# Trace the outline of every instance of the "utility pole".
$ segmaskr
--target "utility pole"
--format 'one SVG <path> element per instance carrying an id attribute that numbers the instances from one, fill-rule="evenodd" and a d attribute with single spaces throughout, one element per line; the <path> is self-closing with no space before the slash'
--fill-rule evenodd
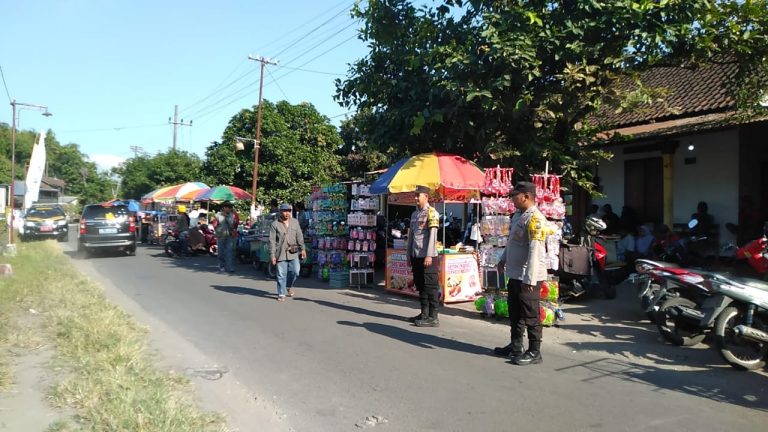
<path id="1" fill-rule="evenodd" d="M 254 165 L 252 189 L 252 194 L 251 215 L 255 215 L 256 205 L 256 196 L 258 172 L 258 158 L 261 139 L 261 124 L 262 100 L 264 69 L 266 64 L 275 65 L 279 64 L 277 60 L 256 56 L 249 55 L 248 60 L 258 61 L 260 65 L 259 96 L 258 104 L 256 136 L 255 140 L 254 157 Z"/>
<path id="2" fill-rule="evenodd" d="M 138 157 L 139 153 L 144 153 L 144 151 L 143 147 L 133 145 L 128 148 L 133 152 L 134 152 L 134 156 L 135 158 Z"/>
<path id="3" fill-rule="evenodd" d="M 178 105 L 175 105 L 173 121 L 170 117 L 168 121 L 170 125 L 173 124 L 173 145 L 172 147 L 173 151 L 176 151 L 177 137 L 177 126 L 192 126 L 192 120 L 189 121 L 189 123 L 184 123 L 184 121 L 182 118 L 179 122 L 178 113 Z"/>

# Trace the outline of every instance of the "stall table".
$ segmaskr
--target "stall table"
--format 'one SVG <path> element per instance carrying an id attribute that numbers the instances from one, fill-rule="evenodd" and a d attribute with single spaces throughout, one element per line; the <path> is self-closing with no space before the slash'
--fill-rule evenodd
<path id="1" fill-rule="evenodd" d="M 477 258 L 474 253 L 443 253 L 438 256 L 438 274 L 440 290 L 440 298 L 443 303 L 453 303 L 473 301 L 477 298 L 481 288 Z M 387 249 L 385 290 L 416 297 L 419 295 L 414 284 L 412 272 L 408 265 L 406 251 L 399 249 Z"/>

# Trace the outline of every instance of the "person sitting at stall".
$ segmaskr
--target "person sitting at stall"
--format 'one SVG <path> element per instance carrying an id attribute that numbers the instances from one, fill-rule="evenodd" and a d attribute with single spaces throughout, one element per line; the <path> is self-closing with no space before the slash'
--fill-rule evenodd
<path id="1" fill-rule="evenodd" d="M 614 213 L 610 204 L 605 204 L 602 208 L 603 213 L 602 218 L 606 225 L 606 229 L 602 233 L 608 235 L 617 234 L 620 223 L 619 216 Z"/>
<path id="2" fill-rule="evenodd" d="M 651 257 L 663 260 L 669 256 L 672 249 L 680 240 L 679 236 L 670 230 L 668 226 L 664 224 L 659 224 L 654 229 L 654 240 L 651 247 Z"/>
<path id="3" fill-rule="evenodd" d="M 697 212 L 691 215 L 691 220 L 696 220 L 697 222 L 696 226 L 690 231 L 691 235 L 699 237 L 705 237 L 710 235 L 714 223 L 714 219 L 712 215 L 708 213 L 708 206 L 706 202 L 702 201 L 697 204 Z"/>

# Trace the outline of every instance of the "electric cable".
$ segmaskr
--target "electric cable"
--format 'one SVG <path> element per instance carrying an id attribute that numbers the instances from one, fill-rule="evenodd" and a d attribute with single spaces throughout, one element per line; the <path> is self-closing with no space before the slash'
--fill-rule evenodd
<path id="1" fill-rule="evenodd" d="M 9 92 L 2 68 L 1 64 L 0 67 L 0 75 L 2 78 L 3 84 L 10 104 L 11 103 L 12 105 L 13 102 Z"/>

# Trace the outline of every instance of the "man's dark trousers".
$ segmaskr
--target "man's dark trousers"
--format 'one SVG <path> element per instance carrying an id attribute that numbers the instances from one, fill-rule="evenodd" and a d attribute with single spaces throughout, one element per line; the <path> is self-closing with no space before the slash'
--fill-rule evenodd
<path id="1" fill-rule="evenodd" d="M 412 268 L 415 286 L 419 293 L 419 297 L 422 311 L 422 317 L 437 318 L 438 302 L 438 276 L 437 272 L 438 258 L 433 256 L 431 266 L 425 268 L 425 258 L 411 258 Z"/>
<path id="2" fill-rule="evenodd" d="M 522 341 L 523 335 L 527 327 L 528 333 L 529 345 L 528 350 L 533 351 L 540 351 L 542 336 L 542 328 L 539 314 L 540 296 L 540 292 L 537 284 L 531 292 L 522 289 L 522 282 L 519 280 L 509 280 L 508 285 L 508 306 L 511 328 L 511 338 L 513 342 Z"/>

